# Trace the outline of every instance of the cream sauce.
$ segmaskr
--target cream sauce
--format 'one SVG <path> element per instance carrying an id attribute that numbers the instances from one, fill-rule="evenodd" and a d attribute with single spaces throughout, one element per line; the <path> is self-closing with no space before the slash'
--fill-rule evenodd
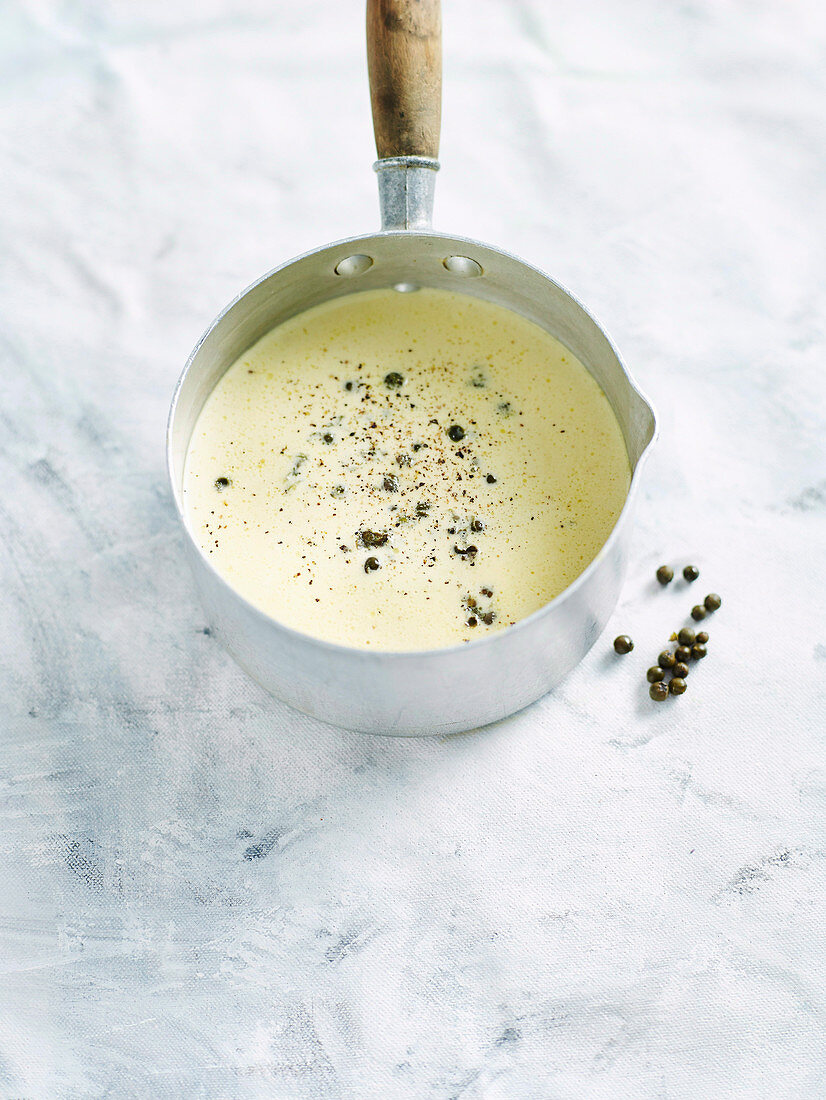
<path id="1" fill-rule="evenodd" d="M 603 392 L 581 363 L 551 335 L 511 310 L 467 296 L 428 288 L 405 294 L 390 289 L 349 295 L 314 308 L 271 330 L 223 375 L 200 414 L 189 449 L 184 476 L 185 511 L 189 528 L 216 568 L 242 596 L 285 625 L 328 641 L 361 648 L 404 651 L 450 646 L 505 628 L 543 606 L 574 580 L 599 551 L 619 516 L 631 477 L 620 427 Z"/>

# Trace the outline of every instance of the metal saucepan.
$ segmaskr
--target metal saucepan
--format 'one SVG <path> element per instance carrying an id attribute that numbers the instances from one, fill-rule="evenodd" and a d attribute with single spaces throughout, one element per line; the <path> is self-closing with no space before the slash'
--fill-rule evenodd
<path id="1" fill-rule="evenodd" d="M 270 272 L 235 299 L 206 331 L 189 358 L 174 395 L 168 425 L 168 466 L 176 506 L 186 533 L 186 548 L 209 621 L 228 651 L 263 687 L 295 708 L 335 725 L 365 732 L 408 736 L 452 733 L 485 725 L 514 713 L 549 691 L 583 658 L 602 631 L 615 606 L 624 575 L 634 499 L 643 458 L 655 434 L 655 414 L 630 377 L 610 339 L 578 301 L 544 274 L 509 254 L 474 240 L 433 233 L 431 223 L 441 107 L 441 36 L 439 0 L 367 0 L 367 42 L 382 223 L 381 233 L 350 238 L 308 253 Z M 217 573 L 184 524 L 182 486 L 185 458 L 196 421 L 212 389 L 231 364 L 274 326 L 321 302 L 358 291 L 409 285 L 449 289 L 491 300 L 526 317 L 554 335 L 586 366 L 608 397 L 624 436 L 633 475 L 627 500 L 614 529 L 596 557 L 568 588 L 538 611 L 513 626 L 467 644 L 420 652 L 372 652 L 325 642 L 286 627 L 248 603 Z"/>

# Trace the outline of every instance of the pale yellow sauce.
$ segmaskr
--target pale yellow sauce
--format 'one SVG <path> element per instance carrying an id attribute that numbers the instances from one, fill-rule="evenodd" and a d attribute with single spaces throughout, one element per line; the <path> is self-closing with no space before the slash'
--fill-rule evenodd
<path id="1" fill-rule="evenodd" d="M 629 489 L 630 469 L 621 431 L 602 389 L 569 351 L 545 331 L 513 312 L 468 296 L 426 289 L 404 294 L 390 289 L 340 297 L 299 315 L 268 333 L 226 372 L 204 405 L 191 441 L 183 480 L 188 526 L 216 568 L 244 598 L 287 626 L 334 643 L 385 650 L 416 650 L 454 645 L 506 627 L 542 607 L 575 579 L 601 548 L 617 519 Z M 384 381 L 392 371 L 404 377 L 397 389 Z M 461 441 L 448 436 L 453 425 L 465 430 Z M 366 531 L 387 541 L 370 547 Z"/>

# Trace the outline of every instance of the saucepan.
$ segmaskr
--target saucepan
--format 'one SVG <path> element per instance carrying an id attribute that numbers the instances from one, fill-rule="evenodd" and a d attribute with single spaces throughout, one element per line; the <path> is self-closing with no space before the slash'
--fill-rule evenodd
<path id="1" fill-rule="evenodd" d="M 617 602 L 625 571 L 634 502 L 643 461 L 655 435 L 654 411 L 631 378 L 611 340 L 582 304 L 549 277 L 511 254 L 474 240 L 435 233 L 431 227 L 441 111 L 441 24 L 439 0 L 367 0 L 367 43 L 382 228 L 378 234 L 354 237 L 311 251 L 268 273 L 229 304 L 197 343 L 177 385 L 169 418 L 167 444 L 169 476 L 189 558 L 207 617 L 217 637 L 239 664 L 267 690 L 296 709 L 339 727 L 385 735 L 442 735 L 480 727 L 517 712 L 548 692 L 582 659 L 600 635 Z M 373 652 L 325 642 L 285 626 L 246 601 L 219 575 L 188 530 L 184 517 L 182 484 L 187 450 L 198 417 L 210 393 L 229 366 L 274 326 L 321 302 L 358 291 L 394 287 L 401 292 L 421 286 L 453 290 L 495 302 L 530 319 L 566 345 L 601 385 L 621 427 L 632 471 L 630 490 L 617 523 L 601 550 L 572 584 L 539 610 L 514 625 L 470 643 L 428 651 Z"/>

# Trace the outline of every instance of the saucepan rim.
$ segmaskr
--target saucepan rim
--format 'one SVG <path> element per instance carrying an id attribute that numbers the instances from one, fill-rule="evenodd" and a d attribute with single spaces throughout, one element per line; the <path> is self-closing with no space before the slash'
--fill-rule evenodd
<path id="1" fill-rule="evenodd" d="M 177 515 L 186 537 L 213 578 L 251 613 L 303 644 L 309 643 L 324 651 L 365 663 L 430 659 L 502 644 L 515 633 L 531 628 L 536 621 L 556 611 L 585 584 L 611 550 L 630 514 L 637 494 L 641 471 L 659 434 L 657 415 L 650 401 L 635 381 L 610 335 L 576 296 L 538 267 L 505 250 L 471 238 L 449 235 L 429 230 L 389 230 L 337 240 L 299 255 L 265 273 L 233 298 L 208 326 L 189 355 L 174 390 L 167 422 L 166 445 L 166 465 Z M 650 435 L 633 467 L 631 479 L 623 506 L 608 537 L 582 572 L 564 589 L 541 607 L 515 623 L 492 634 L 447 646 L 430 649 L 388 650 L 371 650 L 328 641 L 292 627 L 263 611 L 241 594 L 223 577 L 195 539 L 186 521 L 180 488 L 177 482 L 173 449 L 173 433 L 179 400 L 185 382 L 206 339 L 241 300 L 263 283 L 296 263 L 320 254 L 387 237 L 428 237 L 485 249 L 514 262 L 546 280 L 565 295 L 597 328 L 606 340 L 624 375 L 629 388 L 648 410 L 651 420 Z"/>

